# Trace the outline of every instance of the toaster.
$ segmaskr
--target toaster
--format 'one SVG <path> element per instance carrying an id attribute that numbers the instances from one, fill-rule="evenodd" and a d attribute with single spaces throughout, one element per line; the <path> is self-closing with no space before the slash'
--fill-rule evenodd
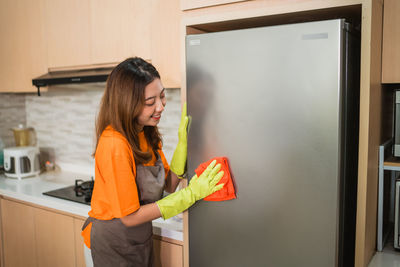
<path id="1" fill-rule="evenodd" d="M 18 147 L 10 147 L 4 149 L 4 173 L 7 177 L 20 179 L 22 178 L 39 175 L 40 171 L 40 155 L 39 148 L 35 146 L 22 146 Z"/>

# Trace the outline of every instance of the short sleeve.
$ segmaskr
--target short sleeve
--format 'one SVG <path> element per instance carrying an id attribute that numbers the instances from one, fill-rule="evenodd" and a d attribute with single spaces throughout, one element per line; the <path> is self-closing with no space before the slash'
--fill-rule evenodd
<path id="1" fill-rule="evenodd" d="M 123 217 L 139 209 L 140 205 L 135 177 L 136 176 L 135 169 L 136 169 L 132 154 L 128 143 L 117 136 L 104 137 L 99 143 L 97 148 L 95 157 L 96 171 L 96 175 L 95 186 L 92 198 L 92 211 L 95 218 L 102 219 L 110 219 Z"/>

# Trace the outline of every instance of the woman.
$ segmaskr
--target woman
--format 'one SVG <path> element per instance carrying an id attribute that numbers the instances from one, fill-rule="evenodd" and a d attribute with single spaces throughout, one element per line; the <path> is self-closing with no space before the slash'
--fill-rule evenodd
<path id="1" fill-rule="evenodd" d="M 161 147 L 161 138 L 157 127 L 166 104 L 165 91 L 161 83 L 159 74 L 153 66 L 142 59 L 137 57 L 127 59 L 114 68 L 108 79 L 96 124 L 95 181 L 89 216 L 83 227 L 82 235 L 86 244 L 91 250 L 94 266 L 152 266 L 153 259 L 152 250 L 152 226 L 151 221 L 160 217 L 166 219 L 176 215 L 187 209 L 197 201 L 222 188 L 224 184 L 216 185 L 223 175 L 219 165 L 215 166 L 215 160 L 200 177 L 194 176 L 187 187 L 175 193 L 179 181 L 178 177 L 184 174 L 187 153 L 186 132 L 187 123 L 186 108 L 183 109 L 181 123 L 179 129 L 179 141 L 169 168 Z M 171 194 L 162 199 L 163 189 Z"/>

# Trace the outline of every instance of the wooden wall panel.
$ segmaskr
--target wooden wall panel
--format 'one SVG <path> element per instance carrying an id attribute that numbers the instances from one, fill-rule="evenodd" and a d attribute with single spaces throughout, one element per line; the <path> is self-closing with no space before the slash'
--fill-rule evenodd
<path id="1" fill-rule="evenodd" d="M 383 39 L 382 68 L 382 83 L 400 83 L 400 18 L 399 14 L 400 10 L 400 0 L 385 0 L 384 11 Z"/>
<path id="2" fill-rule="evenodd" d="M 380 83 L 381 79 L 381 53 L 383 2 L 378 0 L 372 0 L 363 2 L 362 13 L 362 33 L 361 56 L 361 80 L 360 103 L 360 132 L 359 167 L 357 217 L 356 248 L 356 257 L 355 266 L 367 266 L 375 252 L 376 246 L 377 195 L 378 177 L 378 148 L 381 143 L 381 139 L 382 87 Z"/>

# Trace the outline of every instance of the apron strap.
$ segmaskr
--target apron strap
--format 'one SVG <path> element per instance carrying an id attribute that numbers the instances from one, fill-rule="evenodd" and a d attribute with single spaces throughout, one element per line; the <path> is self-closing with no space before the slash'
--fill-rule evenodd
<path id="1" fill-rule="evenodd" d="M 84 223 L 81 230 L 83 231 L 88 225 L 96 220 L 96 219 L 92 217 L 88 217 Z"/>

